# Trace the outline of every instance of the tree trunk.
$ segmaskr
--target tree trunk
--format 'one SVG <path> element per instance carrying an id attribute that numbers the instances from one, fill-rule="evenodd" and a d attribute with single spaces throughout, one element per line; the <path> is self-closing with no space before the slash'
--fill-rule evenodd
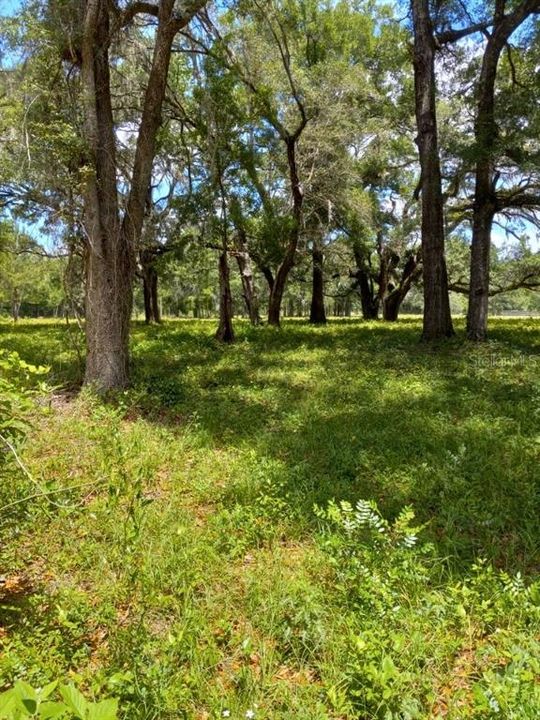
<path id="1" fill-rule="evenodd" d="M 467 338 L 474 341 L 483 341 L 487 339 L 488 306 L 489 294 L 491 233 L 494 214 L 489 204 L 475 204 L 473 224 L 473 237 L 471 248 L 469 297 L 467 319 Z M 477 191 L 479 191 L 479 185 L 477 181 Z"/>
<path id="2" fill-rule="evenodd" d="M 236 239 L 236 258 L 241 278 L 243 291 L 243 296 L 249 318 L 252 325 L 259 325 L 261 321 L 259 310 L 259 302 L 253 278 L 252 262 L 248 250 L 244 229 L 238 229 Z"/>
<path id="3" fill-rule="evenodd" d="M 374 285 L 368 258 L 366 261 L 365 252 L 359 244 L 355 243 L 353 246 L 353 251 L 356 264 L 356 269 L 353 275 L 356 279 L 361 302 L 362 314 L 364 320 L 374 320 L 378 319 L 380 301 L 374 290 Z"/>
<path id="4" fill-rule="evenodd" d="M 219 257 L 219 278 L 220 292 L 219 315 L 219 325 L 216 334 L 216 338 L 220 341 L 226 343 L 231 343 L 235 340 L 232 319 L 232 295 L 230 285 L 230 276 L 228 260 L 228 253 L 225 247 Z"/>
<path id="5" fill-rule="evenodd" d="M 158 19 L 152 62 L 146 88 L 131 177 L 131 185 L 122 221 L 119 213 L 117 184 L 116 141 L 112 109 L 109 66 L 110 26 L 110 4 L 105 0 L 85 0 L 81 54 L 81 79 L 83 102 L 85 138 L 88 151 L 88 164 L 92 172 L 88 174 L 84 203 L 84 221 L 86 242 L 86 323 L 87 357 L 85 382 L 103 391 L 125 387 L 129 381 L 129 325 L 132 307 L 136 248 L 141 236 L 145 205 L 155 153 L 156 136 L 161 124 L 161 111 L 165 93 L 172 43 L 176 34 L 205 2 L 198 0 L 178 9 L 178 16 L 174 15 L 175 0 L 160 0 L 157 10 Z M 154 6 L 143 3 L 132 3 L 133 15 L 126 11 L 126 22 L 138 12 L 153 11 Z"/>
<path id="6" fill-rule="evenodd" d="M 419 276 L 421 271 L 418 256 L 410 254 L 402 272 L 401 278 L 398 287 L 389 282 L 389 271 L 390 265 L 387 261 L 385 264 L 385 271 L 381 274 L 384 279 L 384 286 L 381 278 L 381 294 L 384 320 L 392 322 L 397 321 L 400 309 L 402 304 L 415 281 Z M 393 268 L 397 267 L 398 262 L 397 260 Z"/>
<path id="7" fill-rule="evenodd" d="M 475 124 L 475 134 L 477 158 L 475 176 L 475 194 L 473 210 L 473 229 L 471 251 L 469 299 L 467 319 L 467 335 L 470 340 L 483 342 L 487 337 L 491 236 L 493 220 L 497 210 L 496 190 L 494 176 L 494 152 L 497 140 L 498 130 L 495 119 L 495 88 L 498 64 L 502 52 L 510 36 L 529 15 L 540 10 L 540 3 L 534 0 L 524 0 L 509 15 L 504 15 L 504 2 L 499 12 L 495 14 L 493 28 L 486 44 L 478 86 L 478 97 Z"/>
<path id="8" fill-rule="evenodd" d="M 133 262 L 130 250 L 120 229 L 116 175 L 116 151 L 111 99 L 108 49 L 110 25 L 107 3 L 102 0 L 88 0 L 85 13 L 82 52 L 82 69 L 81 74 L 85 107 L 85 127 L 90 157 L 90 164 L 94 171 L 87 181 L 84 209 L 84 222 L 87 240 L 86 261 L 85 323 L 87 351 L 85 382 L 103 390 L 125 387 L 128 382 L 128 341 L 132 299 Z"/>
<path id="9" fill-rule="evenodd" d="M 15 288 L 13 292 L 12 301 L 12 316 L 14 323 L 18 322 L 20 316 L 21 300 L 21 295 L 19 289 Z"/>
<path id="10" fill-rule="evenodd" d="M 267 282 L 269 291 L 269 293 L 271 293 L 274 285 L 274 278 L 273 274 L 271 270 L 268 266 L 261 266 L 260 269 Z"/>
<path id="11" fill-rule="evenodd" d="M 493 160 L 492 156 L 497 134 L 494 112 L 495 106 L 494 93 L 498 61 L 503 47 L 496 33 L 489 39 L 484 55 L 479 84 L 477 113 L 475 127 L 476 150 L 478 154 L 475 175 L 475 194 L 473 212 L 473 228 L 471 248 L 469 298 L 467 320 L 467 338 L 476 341 L 484 341 L 487 337 L 491 237 L 492 225 L 496 207 L 495 189 L 493 183 Z"/>
<path id="12" fill-rule="evenodd" d="M 285 284 L 286 274 L 276 274 L 276 281 L 270 293 L 268 309 L 268 324 L 279 327 L 280 323 L 281 306 Z M 277 281 L 278 277 L 280 281 L 278 286 Z"/>
<path id="13" fill-rule="evenodd" d="M 310 324 L 326 324 L 326 316 L 324 298 L 324 281 L 323 266 L 324 260 L 323 251 L 318 239 L 314 239 L 312 254 L 312 261 L 313 265 L 312 274 L 312 294 L 310 310 Z"/>
<path id="14" fill-rule="evenodd" d="M 289 233 L 288 244 L 283 259 L 278 268 L 270 294 L 268 313 L 268 325 L 279 326 L 282 299 L 287 279 L 293 266 L 299 239 L 303 200 L 303 193 L 300 182 L 296 160 L 296 146 L 299 136 L 288 136 L 286 140 L 288 164 L 293 205 L 292 216 L 292 226 Z"/>
<path id="15" fill-rule="evenodd" d="M 360 296 L 363 320 L 377 320 L 379 315 L 379 298 L 375 296 L 372 282 L 369 274 L 364 269 L 360 268 L 357 274 L 357 279 Z"/>
<path id="16" fill-rule="evenodd" d="M 414 30 L 414 64 L 416 117 L 418 134 L 416 140 L 418 146 L 421 170 L 422 238 L 422 252 L 424 271 L 424 294 L 423 339 L 429 341 L 454 335 L 450 310 L 445 250 L 442 185 L 438 144 L 435 93 L 435 44 L 428 0 L 411 0 Z"/>
<path id="17" fill-rule="evenodd" d="M 383 301 L 383 319 L 388 322 L 393 322 L 397 321 L 401 305 L 404 298 L 399 289 L 395 289 L 386 296 Z"/>
<path id="18" fill-rule="evenodd" d="M 154 323 L 161 324 L 161 315 L 159 306 L 158 285 L 158 274 L 156 269 L 153 265 L 143 266 L 142 278 L 143 282 L 143 291 L 145 310 L 145 321 L 148 325 Z"/>

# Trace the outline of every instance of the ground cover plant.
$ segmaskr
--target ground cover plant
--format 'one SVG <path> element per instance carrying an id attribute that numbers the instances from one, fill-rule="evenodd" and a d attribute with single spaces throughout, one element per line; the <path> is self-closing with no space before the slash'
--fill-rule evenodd
<path id="1" fill-rule="evenodd" d="M 64 323 L 37 321 L 0 324 L 0 343 L 10 361 L 9 378 L 16 395 L 16 374 L 34 365 L 50 388 L 24 400 L 25 427 L 11 441 L 22 464 L 3 448 L 1 475 L 0 683 L 6 690 L 19 680 L 30 697 L 52 682 L 59 717 L 79 717 L 62 705 L 68 687 L 83 693 L 89 718 L 92 700 L 122 718 L 380 719 L 534 719 L 540 716 L 540 614 L 539 557 L 540 325 L 534 320 L 494 319 L 489 343 L 471 348 L 461 337 L 431 346 L 418 342 L 421 319 L 407 318 L 391 324 L 338 319 L 319 329 L 288 320 L 280 330 L 238 323 L 236 344 L 226 347 L 213 340 L 214 321 L 165 321 L 162 326 L 132 327 L 133 387 L 103 400 L 76 385 L 81 376 L 75 331 Z"/>

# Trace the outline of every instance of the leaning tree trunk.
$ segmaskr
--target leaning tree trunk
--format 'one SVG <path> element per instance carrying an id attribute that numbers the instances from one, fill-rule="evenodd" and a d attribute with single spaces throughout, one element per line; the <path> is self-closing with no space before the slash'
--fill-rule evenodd
<path id="1" fill-rule="evenodd" d="M 230 343 L 234 342 L 234 333 L 232 319 L 233 315 L 232 310 L 232 295 L 230 285 L 230 276 L 228 260 L 228 253 L 225 247 L 219 257 L 219 281 L 220 291 L 219 314 L 219 324 L 216 333 L 216 338 L 220 341 L 226 343 Z"/>
<path id="2" fill-rule="evenodd" d="M 318 239 L 314 239 L 312 254 L 312 294 L 310 310 L 310 324 L 326 324 L 326 316 L 324 298 L 324 283 L 323 266 L 324 260 L 323 251 Z"/>
<path id="3" fill-rule="evenodd" d="M 303 200 L 303 192 L 300 182 L 296 158 L 296 144 L 299 136 L 287 136 L 286 147 L 293 205 L 292 214 L 292 226 L 289 233 L 288 244 L 283 258 L 278 269 L 270 292 L 268 314 L 268 325 L 279 326 L 280 322 L 281 305 L 287 279 L 293 266 L 299 239 Z"/>
<path id="4" fill-rule="evenodd" d="M 359 268 L 356 275 L 360 297 L 363 320 L 377 320 L 379 315 L 379 298 L 375 295 L 373 285 L 369 274 L 365 269 Z"/>
<path id="5" fill-rule="evenodd" d="M 507 15 L 501 12 L 495 16 L 493 30 L 486 44 L 478 86 L 478 98 L 475 131 L 477 157 L 475 179 L 475 194 L 473 210 L 473 229 L 471 251 L 469 301 L 467 319 L 467 335 L 469 339 L 480 342 L 487 338 L 491 237 L 493 220 L 497 210 L 496 188 L 494 182 L 494 160 L 493 156 L 498 134 L 495 118 L 495 88 L 498 64 L 502 52 L 510 36 L 531 13 L 540 11 L 540 3 L 536 0 L 525 0 L 516 6 L 513 12 Z"/>
<path id="6" fill-rule="evenodd" d="M 397 321 L 402 304 L 413 285 L 421 273 L 421 267 L 419 263 L 419 259 L 417 255 L 411 253 L 404 267 L 399 285 L 395 287 L 388 282 L 388 276 L 386 275 L 385 285 L 383 289 L 382 301 L 383 311 L 383 319 L 388 322 L 393 322 Z"/>
<path id="7" fill-rule="evenodd" d="M 275 280 L 269 296 L 268 317 L 268 324 L 279 327 L 280 323 L 281 309 L 282 301 L 287 277 L 293 266 L 292 258 L 290 261 L 283 261 L 280 265 L 276 274 Z"/>
<path id="8" fill-rule="evenodd" d="M 415 105 L 418 134 L 416 140 L 418 146 L 421 170 L 421 190 L 422 220 L 421 224 L 424 289 L 423 338 L 429 341 L 454 335 L 451 318 L 445 252 L 442 185 L 438 144 L 435 93 L 435 44 L 428 0 L 411 0 L 414 30 L 414 55 Z"/>
<path id="9" fill-rule="evenodd" d="M 383 300 L 383 319 L 388 322 L 393 322 L 397 321 L 399 315 L 399 311 L 404 298 L 398 287 L 389 293 Z"/>

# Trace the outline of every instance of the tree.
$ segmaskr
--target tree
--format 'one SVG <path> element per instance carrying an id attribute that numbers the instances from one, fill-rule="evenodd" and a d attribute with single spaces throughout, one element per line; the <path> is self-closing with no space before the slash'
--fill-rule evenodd
<path id="1" fill-rule="evenodd" d="M 418 134 L 417 139 L 421 170 L 421 180 L 419 186 L 422 209 L 422 252 L 424 296 L 423 339 L 429 341 L 452 336 L 454 332 L 451 318 L 446 267 L 442 185 L 437 129 L 435 63 L 436 44 L 428 0 L 411 0 L 414 34 L 414 44 L 415 104 Z"/>
<path id="2" fill-rule="evenodd" d="M 487 329 L 491 240 L 493 220 L 499 209 L 496 194 L 497 178 L 494 165 L 494 156 L 498 135 L 495 114 L 495 89 L 499 60 L 502 52 L 511 36 L 533 12 L 540 12 L 540 2 L 536 0 L 524 0 L 508 12 L 506 12 L 507 1 L 497 0 L 494 10 L 491 31 L 488 36 L 483 55 L 481 71 L 477 86 L 477 107 L 475 120 L 476 160 L 471 252 L 469 301 L 467 317 L 467 335 L 470 340 L 481 341 L 487 338 Z"/>
<path id="3" fill-rule="evenodd" d="M 133 2 L 123 10 L 102 0 L 87 0 L 81 9 L 80 69 L 84 114 L 84 127 L 87 150 L 88 177 L 85 190 L 83 221 L 86 239 L 86 322 L 87 356 L 85 382 L 103 390 L 125 387 L 129 380 L 128 362 L 129 358 L 128 344 L 135 263 L 135 253 L 141 234 L 156 145 L 156 138 L 161 122 L 161 112 L 165 94 L 172 44 L 176 35 L 205 3 L 201 0 L 184 0 L 176 10 L 174 0 L 160 0 L 159 4 Z M 125 210 L 121 215 L 117 180 L 116 139 L 111 97 L 110 60 L 110 36 L 121 28 L 129 25 L 140 12 L 157 17 L 152 62 L 147 82 Z"/>

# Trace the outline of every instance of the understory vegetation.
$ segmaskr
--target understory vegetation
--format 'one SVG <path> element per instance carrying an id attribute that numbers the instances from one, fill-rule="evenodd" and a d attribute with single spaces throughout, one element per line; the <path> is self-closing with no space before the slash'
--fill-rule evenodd
<path id="1" fill-rule="evenodd" d="M 388 324 L 343 319 L 316 329 L 301 321 L 286 321 L 281 330 L 238 322 L 236 344 L 227 347 L 213 339 L 214 321 L 166 321 L 160 326 L 134 325 L 131 340 L 133 388 L 104 400 L 85 390 L 75 393 L 82 374 L 77 352 L 78 330 L 54 321 L 0 322 L 2 392 L 9 382 L 13 398 L 24 389 L 24 408 L 14 399 L 8 416 L 22 418 L 15 432 L 1 415 L 2 435 L 10 438 L 1 455 L 0 687 L 8 688 L 21 678 L 32 691 L 60 679 L 63 700 L 88 698 L 87 718 L 113 717 L 118 699 L 118 716 L 129 720 L 243 718 L 282 720 L 365 719 L 534 720 L 540 716 L 540 585 L 538 581 L 540 406 L 539 364 L 540 324 L 533 320 L 493 319 L 490 342 L 473 348 L 458 337 L 437 346 L 418 343 L 421 320 L 409 318 Z M 100 716 L 88 701 L 106 701 Z M 39 717 L 69 717 L 58 702 L 58 714 Z"/>

